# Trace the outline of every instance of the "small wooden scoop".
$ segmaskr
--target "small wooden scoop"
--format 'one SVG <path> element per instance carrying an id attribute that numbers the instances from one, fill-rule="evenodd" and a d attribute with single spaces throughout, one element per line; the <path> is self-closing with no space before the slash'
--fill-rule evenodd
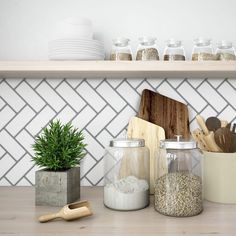
<path id="1" fill-rule="evenodd" d="M 53 213 L 41 216 L 40 218 L 39 216 L 39 221 L 42 223 L 47 222 L 54 219 L 59 218 L 61 218 L 68 221 L 73 220 L 87 216 L 89 216 L 93 214 L 92 212 L 88 201 L 79 201 L 81 202 L 77 202 L 66 205 L 58 212 L 57 213 Z"/>

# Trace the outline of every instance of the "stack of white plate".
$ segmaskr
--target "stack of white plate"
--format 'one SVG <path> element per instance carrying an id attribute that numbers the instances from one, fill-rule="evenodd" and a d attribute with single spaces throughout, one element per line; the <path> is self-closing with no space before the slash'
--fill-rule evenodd
<path id="1" fill-rule="evenodd" d="M 57 30 L 57 38 L 49 42 L 49 59 L 54 60 L 104 60 L 105 56 L 104 46 L 103 46 L 102 42 L 93 39 L 93 34 L 91 21 L 85 18 L 69 18 L 62 21 L 59 26 Z"/>

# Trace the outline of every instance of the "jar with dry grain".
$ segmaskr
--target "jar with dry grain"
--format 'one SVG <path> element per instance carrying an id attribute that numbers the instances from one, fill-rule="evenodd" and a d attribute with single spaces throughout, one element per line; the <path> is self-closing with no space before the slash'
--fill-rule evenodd
<path id="1" fill-rule="evenodd" d="M 203 211 L 202 182 L 201 153 L 196 147 L 196 143 L 191 140 L 181 140 L 179 134 L 176 139 L 172 139 L 162 140 L 160 143 L 160 149 L 158 153 L 156 168 L 155 173 L 156 178 L 155 182 L 154 205 L 155 209 L 160 213 L 165 215 L 179 217 L 184 217 L 197 215 Z"/>
<path id="2" fill-rule="evenodd" d="M 166 46 L 164 50 L 164 61 L 185 61 L 185 51 L 180 40 L 171 39 L 166 41 Z"/>
<path id="3" fill-rule="evenodd" d="M 156 43 L 156 38 L 154 37 L 140 37 L 139 40 L 139 44 L 137 50 L 136 56 L 136 60 L 148 61 L 159 60 L 159 54 L 158 49 Z"/>
<path id="4" fill-rule="evenodd" d="M 211 41 L 211 39 L 205 38 L 201 38 L 201 37 L 194 40 L 194 45 L 192 55 L 192 61 L 202 61 L 215 60 L 215 55 L 214 57 L 213 49 Z"/>
<path id="5" fill-rule="evenodd" d="M 233 46 L 232 42 L 227 41 L 223 40 L 216 45 L 219 47 L 217 47 L 215 55 L 216 53 L 216 60 L 225 61 L 229 61 L 236 60 L 235 51 L 234 47 Z"/>
<path id="6" fill-rule="evenodd" d="M 117 61 L 125 60 L 126 61 L 131 61 L 132 59 L 132 51 L 130 46 L 129 43 L 130 40 L 127 38 L 120 37 L 112 40 L 113 42 L 112 50 L 111 51 L 110 60 Z"/>

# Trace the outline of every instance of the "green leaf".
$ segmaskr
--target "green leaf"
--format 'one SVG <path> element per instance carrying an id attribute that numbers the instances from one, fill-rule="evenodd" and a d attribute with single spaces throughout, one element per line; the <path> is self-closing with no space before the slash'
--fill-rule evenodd
<path id="1" fill-rule="evenodd" d="M 84 143 L 84 137 L 82 132 L 73 127 L 71 123 L 67 123 L 63 125 L 59 120 L 51 121 L 47 127 L 43 128 L 40 134 L 35 137 L 35 142 L 32 146 L 35 153 L 34 157 L 32 159 L 38 167 L 43 167 L 52 170 L 56 171 L 68 169 L 78 165 L 85 155 L 85 147 L 88 145 Z"/>

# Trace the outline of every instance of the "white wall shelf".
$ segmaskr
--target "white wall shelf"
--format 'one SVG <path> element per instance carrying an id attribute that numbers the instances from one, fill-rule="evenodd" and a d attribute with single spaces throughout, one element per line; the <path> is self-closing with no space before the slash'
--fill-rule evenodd
<path id="1" fill-rule="evenodd" d="M 151 61 L 121 61 L 117 62 L 113 61 L 0 61 L 0 78 L 9 78 L 13 77 L 16 78 L 51 77 L 63 77 L 67 78 L 74 77 L 83 77 L 87 78 L 91 77 L 112 78 L 110 77 L 146 78 L 161 78 L 165 77 L 174 78 L 183 78 L 187 77 L 196 78 L 219 78 L 236 77 L 236 61 L 227 62 L 219 61 L 191 62 L 193 61 L 177 62 Z"/>

